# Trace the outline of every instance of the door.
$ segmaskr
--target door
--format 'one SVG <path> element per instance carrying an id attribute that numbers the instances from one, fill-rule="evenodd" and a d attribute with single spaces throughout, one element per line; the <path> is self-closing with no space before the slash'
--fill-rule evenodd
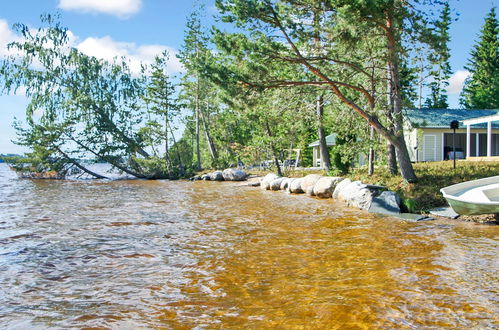
<path id="1" fill-rule="evenodd" d="M 437 136 L 435 135 L 424 135 L 423 138 L 423 161 L 436 161 L 436 146 Z"/>

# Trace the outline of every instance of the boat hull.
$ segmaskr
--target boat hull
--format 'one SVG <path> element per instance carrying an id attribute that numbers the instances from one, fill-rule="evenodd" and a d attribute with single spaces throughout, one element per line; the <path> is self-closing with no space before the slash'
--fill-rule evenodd
<path id="1" fill-rule="evenodd" d="M 446 199 L 449 204 L 455 212 L 461 215 L 473 215 L 488 214 L 492 214 L 499 213 L 499 205 L 482 204 L 474 202 L 469 202 L 458 200 L 453 199 L 447 196 Z"/>
<path id="2" fill-rule="evenodd" d="M 455 212 L 462 215 L 499 214 L 499 176 L 495 176 L 476 180 L 468 181 L 445 187 L 440 190 L 444 197 Z"/>

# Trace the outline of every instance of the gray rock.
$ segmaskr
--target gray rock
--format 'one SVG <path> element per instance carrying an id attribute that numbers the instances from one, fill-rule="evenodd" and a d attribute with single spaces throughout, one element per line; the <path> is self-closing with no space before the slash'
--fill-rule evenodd
<path id="1" fill-rule="evenodd" d="M 374 197 L 368 211 L 372 213 L 391 214 L 396 214 L 400 213 L 400 197 L 395 192 L 389 191 L 383 191 L 379 196 Z"/>
<path id="2" fill-rule="evenodd" d="M 262 178 L 260 188 L 263 190 L 269 190 L 270 188 L 270 183 L 279 177 L 277 175 L 273 173 L 269 173 L 264 177 Z"/>
<path id="3" fill-rule="evenodd" d="M 220 171 L 215 171 L 210 174 L 210 179 L 213 181 L 222 181 L 224 180 L 223 173 Z"/>
<path id="4" fill-rule="evenodd" d="M 252 181 L 254 182 L 249 182 L 247 185 L 251 187 L 257 187 L 261 185 L 262 184 L 258 181 Z"/>
<path id="5" fill-rule="evenodd" d="M 201 176 L 201 179 L 205 181 L 207 181 L 211 180 L 210 175 L 211 174 L 205 174 Z"/>
<path id="6" fill-rule="evenodd" d="M 344 187 L 340 190 L 337 198 L 345 202 L 350 206 L 354 206 L 364 210 L 368 210 L 372 202 L 374 196 L 373 192 L 366 187 L 366 185 L 359 181 L 354 181 Z M 341 181 L 343 182 L 347 180 Z"/>
<path id="7" fill-rule="evenodd" d="M 289 182 L 293 180 L 289 178 L 285 178 L 281 183 L 280 190 L 284 190 L 287 191 L 289 186 Z"/>
<path id="8" fill-rule="evenodd" d="M 281 184 L 286 178 L 282 177 L 274 180 L 270 183 L 270 190 L 271 190 L 275 191 L 280 190 Z"/>
<path id="9" fill-rule="evenodd" d="M 223 177 L 225 181 L 242 181 L 246 180 L 247 174 L 243 171 L 238 169 L 234 169 L 228 168 L 230 169 L 225 169 L 222 173 Z"/>
<path id="10" fill-rule="evenodd" d="M 311 186 L 313 191 L 313 188 L 316 183 L 322 176 L 317 174 L 310 174 L 302 178 L 301 187 L 301 189 L 305 192 L 307 192 Z"/>
<path id="11" fill-rule="evenodd" d="M 292 193 L 304 193 L 304 192 L 301 187 L 301 185 L 303 178 L 293 179 L 289 184 L 289 192 Z"/>
<path id="12" fill-rule="evenodd" d="M 314 186 L 313 191 L 315 196 L 322 198 L 331 198 L 337 184 L 343 180 L 343 178 L 339 177 L 321 177 L 316 183 Z"/>
<path id="13" fill-rule="evenodd" d="M 339 182 L 336 186 L 333 192 L 332 198 L 334 199 L 338 199 L 340 192 L 352 182 L 351 180 L 347 178 Z"/>
<path id="14" fill-rule="evenodd" d="M 429 211 L 431 215 L 432 214 L 438 216 L 440 216 L 449 218 L 454 219 L 458 218 L 460 215 L 453 210 L 452 208 L 448 207 L 442 207 L 438 208 L 435 208 Z"/>
<path id="15" fill-rule="evenodd" d="M 311 196 L 315 196 L 314 192 L 314 188 L 313 186 L 309 186 L 306 190 L 306 192 L 305 190 L 306 195 Z"/>

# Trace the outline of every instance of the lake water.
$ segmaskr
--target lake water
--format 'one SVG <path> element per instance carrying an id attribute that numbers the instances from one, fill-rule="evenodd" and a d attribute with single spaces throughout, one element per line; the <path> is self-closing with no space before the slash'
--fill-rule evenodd
<path id="1" fill-rule="evenodd" d="M 145 328 L 329 328 L 369 329 L 376 328 L 499 328 L 499 258 L 499 226 L 481 225 L 452 221 L 410 223 L 349 208 L 337 202 L 241 186 L 237 183 L 148 181 L 36 181 L 19 179 L 4 164 L 0 164 L 0 329 L 86 328 L 136 329 Z"/>

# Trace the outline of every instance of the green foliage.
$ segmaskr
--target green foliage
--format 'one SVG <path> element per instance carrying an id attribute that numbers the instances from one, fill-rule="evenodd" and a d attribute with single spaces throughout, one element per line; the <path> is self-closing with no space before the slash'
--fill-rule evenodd
<path id="1" fill-rule="evenodd" d="M 448 98 L 446 90 L 451 73 L 450 61 L 450 50 L 448 46 L 450 39 L 449 30 L 451 22 L 451 15 L 449 3 L 445 1 L 440 18 L 435 24 L 437 35 L 437 39 L 432 52 L 430 53 L 429 60 L 432 66 L 432 70 L 430 71 L 430 75 L 433 79 L 429 84 L 430 94 L 426 100 L 424 107 L 438 109 L 443 108 L 448 108 Z"/>
<path id="2" fill-rule="evenodd" d="M 495 7 L 492 7 L 484 22 L 479 40 L 475 45 L 471 53 L 471 57 L 466 68 L 471 73 L 470 77 L 466 80 L 461 96 L 460 102 L 463 107 L 469 109 L 495 109 L 499 108 L 499 23 L 496 17 Z"/>

